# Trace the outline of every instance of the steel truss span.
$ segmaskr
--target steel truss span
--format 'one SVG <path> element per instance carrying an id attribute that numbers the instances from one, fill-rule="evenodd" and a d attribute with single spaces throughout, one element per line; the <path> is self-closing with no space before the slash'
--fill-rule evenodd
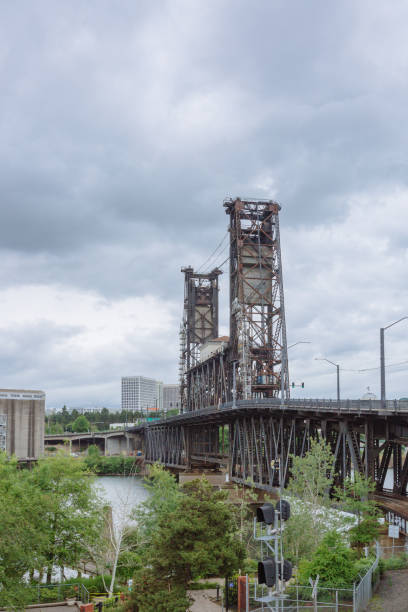
<path id="1" fill-rule="evenodd" d="M 380 401 L 359 401 L 287 400 L 283 407 L 278 400 L 255 400 L 251 401 L 238 401 L 236 407 L 229 403 L 187 414 L 139 428 L 145 437 L 145 457 L 148 462 L 158 461 L 170 467 L 187 468 L 199 465 L 208 467 L 223 464 L 228 467 L 231 480 L 268 490 L 280 485 L 285 486 L 290 476 L 291 455 L 302 456 L 309 450 L 311 438 L 323 437 L 330 444 L 334 457 L 332 472 L 335 484 L 339 484 L 354 471 L 370 477 L 376 482 L 378 491 L 384 493 L 391 492 L 395 495 L 406 495 L 408 479 L 408 454 L 404 455 L 404 447 L 408 447 L 408 401 L 387 402 L 385 411 Z M 386 483 L 387 470 L 393 466 L 393 480 L 391 484 Z"/>

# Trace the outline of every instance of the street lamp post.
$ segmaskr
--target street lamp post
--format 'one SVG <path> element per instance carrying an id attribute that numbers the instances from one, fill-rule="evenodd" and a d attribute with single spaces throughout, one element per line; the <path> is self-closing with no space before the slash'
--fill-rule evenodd
<path id="1" fill-rule="evenodd" d="M 336 367 L 337 373 L 337 400 L 339 403 L 340 399 L 340 373 L 339 375 L 340 368 L 339 364 L 337 364 L 331 361 L 326 358 L 315 358 L 315 360 L 318 360 L 325 361 L 331 364 Z"/>
<path id="2" fill-rule="evenodd" d="M 385 408 L 386 395 L 385 386 L 385 359 L 384 336 L 384 332 L 391 327 L 404 320 L 408 319 L 408 316 L 405 316 L 383 328 L 380 328 L 380 359 L 381 381 L 381 400 L 383 408 Z"/>

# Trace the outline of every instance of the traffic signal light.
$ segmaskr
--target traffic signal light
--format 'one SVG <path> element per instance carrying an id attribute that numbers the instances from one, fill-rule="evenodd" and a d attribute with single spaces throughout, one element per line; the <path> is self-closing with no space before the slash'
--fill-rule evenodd
<path id="1" fill-rule="evenodd" d="M 273 587 L 276 581 L 276 567 L 274 559 L 270 557 L 266 557 L 263 561 L 258 562 L 258 584 L 266 584 L 267 587 Z"/>
<path id="2" fill-rule="evenodd" d="M 291 579 L 292 575 L 292 566 L 291 562 L 287 560 L 283 560 L 283 563 L 279 563 L 278 571 L 279 573 L 279 579 L 281 580 L 288 581 Z"/>
<path id="3" fill-rule="evenodd" d="M 269 525 L 273 524 L 274 520 L 274 506 L 270 503 L 266 503 L 261 506 L 257 508 L 256 513 L 258 522 L 263 522 Z"/>
<path id="4" fill-rule="evenodd" d="M 302 388 L 304 388 L 304 382 L 302 382 L 301 385 Z"/>
<path id="5" fill-rule="evenodd" d="M 296 387 L 295 386 L 295 384 L 293 381 L 291 384 L 292 388 Z"/>
<path id="6" fill-rule="evenodd" d="M 290 504 L 288 501 L 284 500 L 279 500 L 276 505 L 276 510 L 280 515 L 281 520 L 285 521 L 289 519 L 290 517 Z"/>

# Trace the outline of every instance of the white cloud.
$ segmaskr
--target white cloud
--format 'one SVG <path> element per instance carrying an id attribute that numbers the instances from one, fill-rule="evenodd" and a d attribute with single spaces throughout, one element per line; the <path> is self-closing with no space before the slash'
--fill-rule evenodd
<path id="1" fill-rule="evenodd" d="M 408 263 L 408 244 L 405 238 L 408 221 L 408 190 L 400 188 L 391 193 L 357 194 L 344 203 L 344 218 L 339 222 L 289 230 L 282 229 L 282 243 L 284 255 L 287 320 L 290 340 L 310 339 L 314 344 L 297 348 L 293 372 L 294 378 L 311 377 L 305 395 L 335 395 L 335 370 L 329 364 L 312 362 L 312 356 L 325 357 L 340 364 L 342 368 L 357 370 L 379 366 L 379 329 L 408 313 L 406 286 Z M 408 324 L 404 322 L 386 333 L 386 358 L 388 364 L 408 360 Z M 361 396 L 368 384 L 379 396 L 379 371 L 358 374 L 344 371 L 342 375 L 344 392 L 348 398 Z M 398 369 L 390 368 L 387 377 L 388 397 L 407 396 L 406 376 L 402 367 Z"/>
<path id="2" fill-rule="evenodd" d="M 96 293 L 64 288 L 60 286 L 43 286 L 28 285 L 4 290 L 0 294 L 0 302 L 2 306 L 2 321 L 0 327 L 0 335 L 2 347 L 2 387 L 40 387 L 47 392 L 49 404 L 68 402 L 66 392 L 71 401 L 119 406 L 120 402 L 120 377 L 139 373 L 156 376 L 168 382 L 173 381 L 178 367 L 173 366 L 173 350 L 168 349 L 173 340 L 172 331 L 176 328 L 175 313 L 179 313 L 178 305 L 168 302 L 162 302 L 152 295 L 108 301 Z"/>

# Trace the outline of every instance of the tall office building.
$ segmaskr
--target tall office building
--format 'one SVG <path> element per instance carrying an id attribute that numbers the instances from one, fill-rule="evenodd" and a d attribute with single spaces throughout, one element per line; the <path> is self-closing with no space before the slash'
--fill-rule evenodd
<path id="1" fill-rule="evenodd" d="M 122 410 L 131 411 L 163 410 L 163 383 L 147 377 L 139 376 L 133 376 L 131 377 L 122 377 Z"/>
<path id="2" fill-rule="evenodd" d="M 163 384 L 163 407 L 164 411 L 173 410 L 175 409 L 180 410 L 180 404 L 181 400 L 180 393 L 180 386 L 176 384 Z"/>

